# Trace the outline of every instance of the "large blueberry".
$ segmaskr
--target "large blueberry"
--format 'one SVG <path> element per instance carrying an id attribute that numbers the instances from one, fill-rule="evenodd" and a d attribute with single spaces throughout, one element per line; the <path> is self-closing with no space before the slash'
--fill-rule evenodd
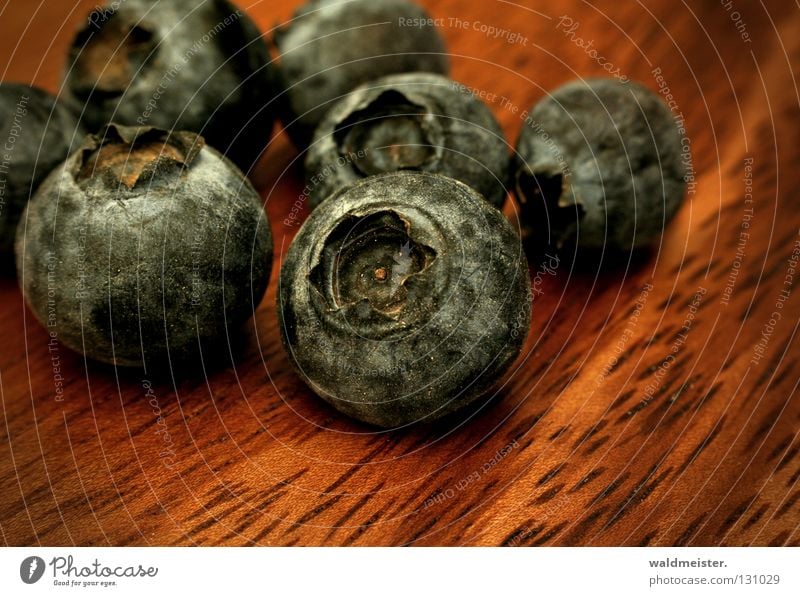
<path id="1" fill-rule="evenodd" d="M 337 190 L 367 176 L 401 170 L 414 170 L 443 174 L 468 184 L 498 208 L 502 207 L 507 194 L 506 184 L 509 161 L 508 147 L 501 129 L 488 107 L 464 86 L 441 75 L 422 73 L 407 73 L 379 78 L 356 89 L 335 105 L 327 114 L 317 129 L 315 138 L 307 154 L 306 176 L 312 207 Z"/>
<path id="2" fill-rule="evenodd" d="M 46 179 L 24 213 L 17 234 L 17 264 L 21 286 L 31 309 L 56 339 L 93 359 L 125 366 L 160 366 L 179 361 L 224 338 L 252 315 L 265 292 L 271 267 L 272 247 L 270 229 L 258 195 L 239 169 L 191 132 L 170 133 L 154 128 L 128 128 L 111 125 L 99 136 L 89 136 L 81 148 Z"/>
<path id="3" fill-rule="evenodd" d="M 449 64 L 444 42 L 433 21 L 421 7 L 408 0 L 310 0 L 295 15 L 289 24 L 275 33 L 274 40 L 280 55 L 278 77 L 283 91 L 281 97 L 282 120 L 295 143 L 302 148 L 309 143 L 316 127 L 332 104 L 355 87 L 384 75 L 415 71 L 448 74 Z"/>
<path id="4" fill-rule="evenodd" d="M 260 32 L 244 11 L 225 0 L 123 0 L 109 3 L 105 9 L 95 9 L 72 43 L 66 77 L 66 87 L 77 100 L 86 104 L 84 118 L 88 128 L 95 131 L 109 122 L 132 126 L 147 125 L 170 130 L 187 130 L 202 134 L 206 141 L 235 162 L 247 173 L 268 143 L 274 122 L 272 101 L 274 94 L 269 52 Z"/>
<path id="5" fill-rule="evenodd" d="M 11 263 L 17 222 L 29 199 L 52 169 L 64 161 L 71 151 L 83 140 L 84 134 L 78 123 L 78 118 L 74 110 L 42 90 L 26 85 L 10 83 L 0 83 L 0 256 Z"/>
<path id="6" fill-rule="evenodd" d="M 628 251 L 651 242 L 660 235 L 681 204 L 685 193 L 685 155 L 682 151 L 682 136 L 673 114 L 655 93 L 638 84 L 608 79 L 569 82 L 533 107 L 519 138 L 515 160 L 516 194 L 521 204 L 524 223 L 531 228 L 537 238 L 558 246 L 597 250 Z"/>
<path id="7" fill-rule="evenodd" d="M 346 415 L 383 427 L 396 427 L 420 421 L 430 421 L 461 408 L 485 395 L 520 353 L 530 322 L 530 286 L 526 259 L 519 238 L 500 212 L 469 187 L 439 174 L 400 172 L 370 177 L 332 196 L 311 213 L 292 244 L 282 266 L 278 308 L 283 342 L 301 377 L 316 393 Z"/>

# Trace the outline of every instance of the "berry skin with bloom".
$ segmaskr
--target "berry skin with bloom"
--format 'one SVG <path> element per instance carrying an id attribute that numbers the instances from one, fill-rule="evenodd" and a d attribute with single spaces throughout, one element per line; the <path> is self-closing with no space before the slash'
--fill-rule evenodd
<path id="1" fill-rule="evenodd" d="M 347 416 L 385 428 L 396 428 L 450 414 L 484 397 L 520 354 L 530 323 L 530 284 L 526 258 L 520 240 L 502 214 L 467 185 L 444 176 L 414 171 L 375 175 L 338 192 L 313 211 L 291 245 L 282 266 L 278 299 L 279 322 L 284 345 L 301 378 L 321 397 Z"/>
<path id="2" fill-rule="evenodd" d="M 270 229 L 258 195 L 239 169 L 193 133 L 110 126 L 97 136 L 90 135 L 79 150 L 49 176 L 29 204 L 18 228 L 16 248 L 20 284 L 29 306 L 41 323 L 61 342 L 92 359 L 122 366 L 164 367 L 193 358 L 199 350 L 223 343 L 252 315 L 266 289 L 271 268 L 272 244 Z"/>
<path id="3" fill-rule="evenodd" d="M 310 142 L 317 126 L 334 103 L 354 88 L 381 76 L 406 72 L 430 72 L 445 74 L 449 73 L 449 64 L 444 41 L 425 10 L 409 0 L 309 0 L 285 27 L 276 31 L 273 41 L 281 57 L 277 71 L 281 94 L 281 118 L 291 138 L 298 147 L 305 148 Z"/>
<path id="4" fill-rule="evenodd" d="M 442 174 L 463 182 L 476 190 L 496 207 L 501 208 L 506 199 L 509 162 L 508 147 L 500 126 L 487 106 L 462 85 L 444 76 L 426 73 L 407 73 L 379 78 L 354 90 L 331 109 L 320 124 L 306 157 L 306 176 L 311 205 L 315 206 L 338 189 L 371 175 L 402 170 L 411 170 Z"/>
<path id="5" fill-rule="evenodd" d="M 686 187 L 686 171 L 681 134 L 670 110 L 655 93 L 638 84 L 608 79 L 569 82 L 533 107 L 519 138 L 514 164 L 516 195 L 521 205 L 523 222 L 535 238 L 558 247 L 625 252 L 649 244 L 659 237 L 682 203 Z"/>
<path id="6" fill-rule="evenodd" d="M 85 134 L 78 122 L 78 115 L 72 107 L 41 90 L 27 85 L 11 83 L 0 83 L 0 257 L 10 265 L 13 261 L 13 249 L 17 223 L 30 198 L 42 182 L 55 167 L 64 161 L 72 150 L 77 148 Z"/>
<path id="7" fill-rule="evenodd" d="M 244 172 L 249 172 L 268 143 L 273 130 L 275 84 L 268 48 L 257 27 L 245 13 L 226 0 L 127 0 L 110 4 L 105 11 L 92 13 L 86 25 L 73 40 L 65 76 L 65 87 L 77 103 L 85 105 L 84 122 L 91 133 L 111 122 L 129 126 L 152 126 L 174 131 L 191 131 L 202 135 L 206 142 L 235 162 Z"/>

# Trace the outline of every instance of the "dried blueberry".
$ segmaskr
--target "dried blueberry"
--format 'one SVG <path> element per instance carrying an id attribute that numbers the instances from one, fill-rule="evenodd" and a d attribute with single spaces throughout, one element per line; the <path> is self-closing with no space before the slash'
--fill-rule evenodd
<path id="1" fill-rule="evenodd" d="M 366 176 L 402 170 L 412 170 L 443 174 L 472 186 L 498 208 L 502 207 L 507 194 L 508 147 L 500 127 L 489 109 L 465 87 L 441 75 L 422 73 L 409 73 L 383 77 L 359 87 L 335 105 L 327 114 L 318 128 L 306 159 L 306 174 L 311 203 L 314 207 L 335 191 Z"/>
<path id="2" fill-rule="evenodd" d="M 314 130 L 333 103 L 355 87 L 384 75 L 416 71 L 448 74 L 449 65 L 444 42 L 427 13 L 419 6 L 408 0 L 311 0 L 295 14 L 289 25 L 276 31 L 274 40 L 280 55 L 278 75 L 283 92 L 281 99 L 282 118 L 289 134 L 298 146 L 305 147 L 311 140 Z"/>
<path id="3" fill-rule="evenodd" d="M 281 271 L 278 308 L 283 342 L 301 377 L 316 393 L 346 415 L 383 427 L 394 427 L 436 418 L 459 409 L 484 395 L 519 355 L 530 323 L 529 282 L 527 264 L 520 240 L 501 213 L 468 186 L 439 174 L 399 172 L 370 177 L 338 192 L 312 212 L 289 249 Z"/>
<path id="4" fill-rule="evenodd" d="M 268 48 L 256 26 L 245 13 L 226 0 L 127 0 L 113 3 L 102 13 L 95 12 L 73 41 L 65 84 L 73 96 L 87 104 L 84 116 L 88 127 L 94 132 L 109 122 L 132 126 L 145 125 L 171 130 L 186 130 L 202 134 L 206 141 L 248 171 L 262 152 L 270 137 L 274 121 L 273 108 L 269 103 L 275 95 Z"/>
<path id="5" fill-rule="evenodd" d="M 645 245 L 659 236 L 682 202 L 686 188 L 681 136 L 670 110 L 653 92 L 638 84 L 607 79 L 570 82 L 536 105 L 527 119 L 518 142 L 515 164 L 516 193 L 522 208 L 524 221 L 538 237 L 563 248 L 574 247 L 593 250 L 606 248 L 624 252 Z"/>
<path id="6" fill-rule="evenodd" d="M 79 125 L 77 116 L 72 109 L 49 94 L 39 89 L 22 84 L 2 83 L 0 87 L 0 254 L 5 258 L 12 254 L 17 223 L 30 197 L 53 168 L 65 160 L 73 146 L 81 142 L 84 134 Z"/>
<path id="7" fill-rule="evenodd" d="M 218 339 L 250 317 L 264 293 L 270 273 L 272 250 L 271 233 L 258 195 L 240 171 L 194 133 L 164 131 L 152 128 L 128 128 L 111 125 L 101 135 L 88 137 L 83 146 L 49 176 L 29 204 L 18 229 L 16 251 L 20 282 L 30 308 L 56 339 L 94 359 L 126 366 L 161 366 L 192 355 L 203 346 Z"/>

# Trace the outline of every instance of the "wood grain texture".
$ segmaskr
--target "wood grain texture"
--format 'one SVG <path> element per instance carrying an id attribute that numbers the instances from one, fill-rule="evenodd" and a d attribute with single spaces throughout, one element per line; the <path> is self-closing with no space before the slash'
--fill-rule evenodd
<path id="1" fill-rule="evenodd" d="M 654 69 L 660 68 L 687 123 L 697 187 L 656 248 L 620 266 L 589 270 L 561 261 L 557 276 L 541 275 L 531 335 L 524 354 L 491 404 L 453 420 L 400 433 L 377 433 L 340 416 L 299 383 L 280 345 L 275 312 L 276 265 L 268 292 L 230 367 L 223 363 L 186 380 L 150 381 L 174 451 L 170 461 L 140 374 L 91 364 L 64 348 L 48 352 L 48 336 L 27 311 L 13 279 L 0 280 L 0 401 L 0 542 L 13 545 L 800 545 L 800 354 L 797 335 L 800 306 L 800 273 L 792 273 L 788 259 L 798 239 L 800 8 L 796 2 L 670 2 L 535 2 L 432 0 L 423 3 L 444 22 L 456 79 L 493 95 L 489 102 L 513 144 L 521 127 L 520 113 L 552 88 L 577 76 L 603 75 L 603 66 L 576 42 L 581 38 L 624 75 L 657 89 Z M 0 4 L 0 71 L 4 80 L 33 81 L 55 92 L 70 36 L 93 3 L 7 1 Z M 272 222 L 278 254 L 286 250 L 294 231 L 281 222 L 303 186 L 296 153 L 279 134 L 255 175 Z M 290 16 L 298 1 L 241 3 L 264 31 Z M 65 379 L 64 401 L 55 401 L 53 366 L 56 355 Z M 525 42 L 485 35 L 481 24 L 520 34 Z M 580 24 L 572 33 L 565 32 L 563 15 Z M 723 299 L 733 270 L 738 271 L 728 302 Z M 764 358 L 752 363 L 760 340 L 765 344 Z M 750 228 L 741 227 L 751 206 Z M 752 181 L 744 168 L 752 157 Z"/>

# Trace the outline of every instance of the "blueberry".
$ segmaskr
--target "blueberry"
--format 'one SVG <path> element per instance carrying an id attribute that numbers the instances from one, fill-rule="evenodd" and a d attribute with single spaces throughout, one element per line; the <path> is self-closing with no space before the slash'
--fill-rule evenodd
<path id="1" fill-rule="evenodd" d="M 448 74 L 449 65 L 444 42 L 427 14 L 421 7 L 407 0 L 310 0 L 295 15 L 289 25 L 276 31 L 274 41 L 280 54 L 278 76 L 283 92 L 281 99 L 282 118 L 289 134 L 299 147 L 307 147 L 317 126 L 332 103 L 356 87 L 384 75 L 417 71 Z"/>
<path id="2" fill-rule="evenodd" d="M 306 159 L 306 173 L 311 205 L 315 206 L 338 189 L 369 175 L 402 170 L 415 170 L 443 174 L 470 185 L 498 208 L 502 207 L 507 194 L 506 186 L 509 161 L 507 145 L 501 129 L 490 110 L 465 87 L 441 75 L 422 73 L 408 73 L 383 77 L 357 88 L 334 106 L 319 125 Z"/>
<path id="3" fill-rule="evenodd" d="M 530 322 L 530 286 L 526 261 L 520 240 L 501 213 L 468 186 L 439 174 L 400 172 L 372 176 L 336 193 L 311 213 L 289 249 L 281 271 L 278 308 L 283 343 L 301 377 L 316 393 L 346 415 L 383 427 L 396 427 L 424 420 L 432 420 L 459 409 L 485 395 L 520 353 Z"/>
<path id="4" fill-rule="evenodd" d="M 559 247 L 626 252 L 649 243 L 659 236 L 682 202 L 686 187 L 681 135 L 669 108 L 652 92 L 638 84 L 606 79 L 570 82 L 533 107 L 519 138 L 515 160 L 516 193 L 522 208 L 523 218 L 535 236 Z"/>
<path id="5" fill-rule="evenodd" d="M 17 223 L 30 197 L 53 168 L 65 160 L 71 148 L 82 140 L 84 133 L 78 124 L 77 114 L 69 107 L 44 91 L 27 85 L 0 82 L 0 257 L 12 261 L 14 239 Z"/>
<path id="6" fill-rule="evenodd" d="M 93 359 L 125 366 L 159 366 L 188 358 L 203 346 L 215 342 L 250 317 L 265 291 L 271 267 L 272 248 L 271 233 L 258 195 L 240 171 L 193 132 L 167 132 L 149 127 L 129 128 L 111 125 L 98 136 L 90 135 L 79 150 L 49 176 L 29 204 L 18 228 L 16 250 L 20 282 L 30 308 L 55 339 Z"/>
<path id="7" fill-rule="evenodd" d="M 264 149 L 272 132 L 274 117 L 270 102 L 274 96 L 274 84 L 268 48 L 256 26 L 244 12 L 225 0 L 127 0 L 110 4 L 106 12 L 94 12 L 72 43 L 65 83 L 69 92 L 82 103 L 86 102 L 85 121 L 93 132 L 109 122 L 132 126 L 147 125 L 170 130 L 187 130 L 202 134 L 206 141 L 248 171 Z"/>

